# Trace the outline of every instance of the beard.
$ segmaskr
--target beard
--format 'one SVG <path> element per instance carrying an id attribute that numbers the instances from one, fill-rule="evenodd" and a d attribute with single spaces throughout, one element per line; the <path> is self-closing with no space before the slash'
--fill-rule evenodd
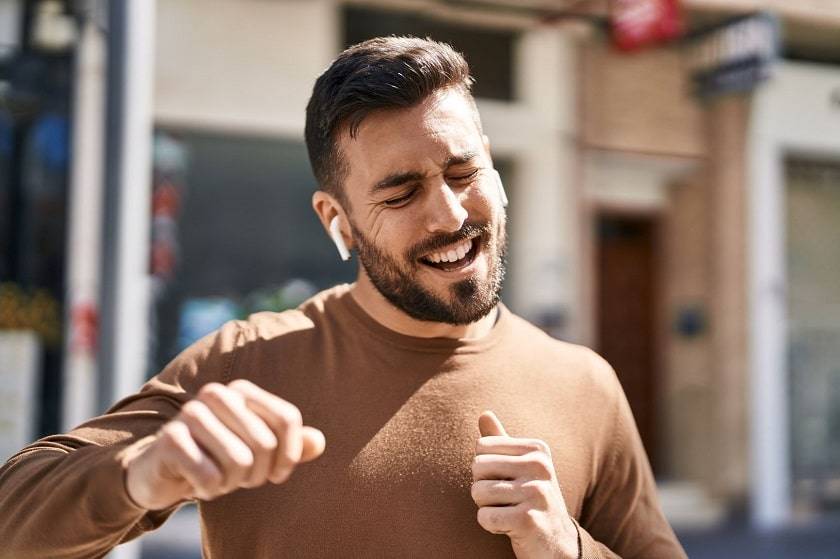
<path id="1" fill-rule="evenodd" d="M 457 232 L 434 237 L 418 243 L 408 250 L 401 261 L 385 252 L 367 239 L 363 233 L 350 223 L 360 262 L 374 286 L 391 303 L 414 319 L 458 325 L 470 324 L 486 316 L 498 303 L 505 273 L 507 242 L 503 217 L 495 231 L 489 222 L 468 222 Z M 475 243 L 480 243 L 478 256 L 482 253 L 488 256 L 488 273 L 486 278 L 471 277 L 451 284 L 446 297 L 440 297 L 422 285 L 418 279 L 421 264 L 418 260 L 422 255 L 473 237 Z"/>

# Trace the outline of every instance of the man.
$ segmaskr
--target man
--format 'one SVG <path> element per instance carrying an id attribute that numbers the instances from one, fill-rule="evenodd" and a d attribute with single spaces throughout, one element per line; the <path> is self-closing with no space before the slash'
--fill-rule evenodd
<path id="1" fill-rule="evenodd" d="M 368 41 L 346 50 L 317 81 L 307 110 L 306 141 L 319 189 L 312 205 L 343 257 L 355 249 L 360 263 L 357 282 L 322 292 L 292 312 L 260 314 L 228 324 L 185 351 L 137 393 L 68 434 L 42 439 L 13 457 L 0 473 L 3 557 L 91 557 L 158 525 L 183 501 L 198 499 L 205 555 L 209 557 L 362 557 L 677 558 L 686 557 L 660 510 L 649 466 L 622 389 L 608 364 L 587 349 L 553 340 L 499 304 L 505 256 L 505 198 L 470 91 L 471 80 L 465 60 L 448 46 L 427 40 L 394 37 Z"/>

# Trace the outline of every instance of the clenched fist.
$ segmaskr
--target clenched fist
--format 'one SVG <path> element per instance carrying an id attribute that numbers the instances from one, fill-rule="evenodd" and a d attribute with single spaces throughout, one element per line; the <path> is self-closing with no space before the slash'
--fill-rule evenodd
<path id="1" fill-rule="evenodd" d="M 184 499 L 196 498 L 209 500 L 241 488 L 257 487 L 267 482 L 282 483 L 288 478 L 297 464 L 315 459 L 322 454 L 325 446 L 324 436 L 319 430 L 303 425 L 300 412 L 297 407 L 245 380 L 236 380 L 227 385 L 212 382 L 201 388 L 196 397 L 183 405 L 180 413 L 171 421 L 164 425 L 148 444 L 136 453 L 125 463 L 127 492 L 138 505 L 151 510 L 166 508 Z"/>
<path id="2" fill-rule="evenodd" d="M 472 496 L 478 507 L 477 519 L 482 528 L 492 533 L 506 535 L 510 538 L 514 552 L 518 559 L 550 558 L 577 559 L 579 552 L 576 528 L 569 515 L 555 473 L 548 445 L 543 440 L 509 437 L 493 412 L 484 412 L 479 419 L 480 438 L 476 446 L 476 454 L 472 467 L 473 477 Z"/>

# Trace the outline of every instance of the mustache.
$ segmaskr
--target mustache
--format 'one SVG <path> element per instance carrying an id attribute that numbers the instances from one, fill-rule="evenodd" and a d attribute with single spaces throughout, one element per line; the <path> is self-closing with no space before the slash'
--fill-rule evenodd
<path id="1" fill-rule="evenodd" d="M 442 234 L 424 240 L 416 244 L 408 251 L 407 257 L 410 262 L 418 259 L 425 254 L 436 251 L 442 248 L 476 236 L 489 236 L 492 231 L 490 221 L 483 222 L 467 222 L 457 231 L 452 233 Z"/>

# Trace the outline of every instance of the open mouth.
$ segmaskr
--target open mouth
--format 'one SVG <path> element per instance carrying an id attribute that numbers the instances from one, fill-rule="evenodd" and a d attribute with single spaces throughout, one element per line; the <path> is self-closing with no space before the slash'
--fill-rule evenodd
<path id="1" fill-rule="evenodd" d="M 449 246 L 442 250 L 432 252 L 420 258 L 418 261 L 427 266 L 448 272 L 460 270 L 470 265 L 474 260 L 480 249 L 481 242 L 481 237 L 477 236 Z"/>

